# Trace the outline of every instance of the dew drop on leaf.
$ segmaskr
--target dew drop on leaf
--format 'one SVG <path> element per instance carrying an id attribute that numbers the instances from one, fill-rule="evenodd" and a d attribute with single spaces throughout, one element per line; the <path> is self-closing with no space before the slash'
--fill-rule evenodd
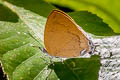
<path id="1" fill-rule="evenodd" d="M 30 46 L 33 46 L 33 44 L 30 44 Z"/>
<path id="2" fill-rule="evenodd" d="M 16 32 L 19 34 L 20 34 L 20 32 Z"/>

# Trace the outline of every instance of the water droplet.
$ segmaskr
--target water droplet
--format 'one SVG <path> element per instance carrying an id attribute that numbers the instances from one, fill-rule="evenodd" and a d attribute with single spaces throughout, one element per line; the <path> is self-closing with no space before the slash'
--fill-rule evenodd
<path id="1" fill-rule="evenodd" d="M 26 35 L 25 31 L 24 34 L 25 35 Z"/>
<path id="2" fill-rule="evenodd" d="M 30 46 L 33 46 L 33 44 L 30 44 Z"/>
<path id="3" fill-rule="evenodd" d="M 25 42 L 22 43 L 25 44 Z"/>
<path id="4" fill-rule="evenodd" d="M 19 34 L 20 34 L 20 32 L 16 32 Z"/>

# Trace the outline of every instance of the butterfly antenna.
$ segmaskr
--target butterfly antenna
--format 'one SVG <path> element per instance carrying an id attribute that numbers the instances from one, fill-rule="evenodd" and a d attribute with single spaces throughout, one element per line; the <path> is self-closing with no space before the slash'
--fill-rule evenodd
<path id="1" fill-rule="evenodd" d="M 29 31 L 28 33 L 30 37 L 31 37 L 37 42 L 41 45 L 41 44 Z M 32 47 L 36 47 L 39 48 L 43 53 L 44 47 L 42 50 L 42 48 L 38 46 L 34 46 Z"/>
<path id="2" fill-rule="evenodd" d="M 44 49 L 46 48 L 42 48 L 39 46 L 34 46 L 32 47 L 36 47 L 40 49 L 43 53 L 47 53 L 48 52 Z M 31 37 L 41 45 L 41 44 L 29 31 L 28 33 L 30 37 Z M 47 60 L 42 57 L 44 56 L 41 56 L 41 60 L 42 59 L 46 62 L 44 63 L 48 65 L 50 64 L 45 61 Z"/>
<path id="3" fill-rule="evenodd" d="M 28 33 L 30 37 L 31 37 L 41 45 L 39 41 L 29 32 Z"/>

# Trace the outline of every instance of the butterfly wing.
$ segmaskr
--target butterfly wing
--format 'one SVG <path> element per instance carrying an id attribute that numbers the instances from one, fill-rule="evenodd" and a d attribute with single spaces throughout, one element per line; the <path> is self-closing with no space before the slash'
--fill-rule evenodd
<path id="1" fill-rule="evenodd" d="M 83 33 L 77 24 L 76 24 L 72 18 L 63 12 L 58 10 L 53 10 L 49 16 L 48 17 L 44 32 L 44 41 L 45 47 L 49 55 L 53 56 L 62 57 L 75 57 L 80 56 L 80 52 L 83 50 L 89 51 L 89 40 L 87 38 Z"/>

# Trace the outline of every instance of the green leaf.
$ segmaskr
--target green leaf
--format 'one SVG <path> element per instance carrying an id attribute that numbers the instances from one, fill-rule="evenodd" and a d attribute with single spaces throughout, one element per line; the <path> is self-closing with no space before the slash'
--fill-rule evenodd
<path id="1" fill-rule="evenodd" d="M 19 80 L 24 79 L 31 80 L 39 74 L 42 69 L 47 66 L 44 61 L 40 57 L 42 54 L 39 49 L 35 48 L 34 48 L 30 45 L 34 44 L 32 45 L 38 45 L 38 43 L 37 43 L 28 35 L 27 34 L 26 29 L 24 28 L 25 26 L 18 23 L 11 23 L 5 22 L 1 22 L 0 25 L 1 28 L 2 26 L 2 30 L 1 35 L 7 34 L 9 34 L 3 37 L 1 36 L 2 39 L 0 41 L 0 52 L 2 64 L 5 72 L 8 76 L 10 80 Z"/>
<path id="2" fill-rule="evenodd" d="M 74 19 L 76 23 L 82 27 L 86 32 L 99 36 L 106 36 L 119 35 L 118 33 L 114 33 L 112 29 L 106 24 L 101 20 L 103 19 L 101 19 L 94 14 L 89 13 L 91 12 L 83 11 L 77 11 L 75 12 L 70 12 L 69 15 Z"/>
<path id="3" fill-rule="evenodd" d="M 59 80 L 68 80 L 66 79 L 71 80 L 98 80 L 98 74 L 101 64 L 100 65 L 100 60 L 99 56 L 93 55 L 95 56 L 93 56 L 90 58 L 76 58 L 68 59 L 63 62 L 56 62 L 52 65 L 48 66 L 53 69 L 54 69 L 54 70 L 59 78 L 61 79 Z"/>
<path id="4" fill-rule="evenodd" d="M 59 0 L 45 0 L 45 1 L 60 5 L 67 7 L 68 7 L 77 11 L 81 10 L 81 11 L 85 10 L 84 11 L 86 10 L 93 13 L 94 14 L 95 14 L 103 19 L 103 21 L 109 25 L 114 31 L 114 32 L 119 33 L 120 33 L 120 16 L 119 18 L 120 11 L 120 7 L 119 5 L 120 1 L 118 0 L 111 0 L 113 1 L 109 0 L 102 0 L 104 1 L 98 0 L 92 0 L 94 1 L 88 0 L 61 0 L 63 1 Z"/>
<path id="5" fill-rule="evenodd" d="M 26 18 L 25 15 L 29 14 L 32 15 L 32 12 L 30 11 L 26 12 L 24 16 L 23 14 L 17 16 L 17 18 L 13 18 L 15 17 L 16 14 L 11 11 L 11 10 L 7 8 L 9 5 L 8 6 L 3 3 L 5 2 L 2 2 L 1 5 L 4 5 L 1 11 L 8 11 L 8 18 L 12 18 L 14 19 L 7 19 L 7 20 L 3 17 L 7 15 L 7 14 L 2 16 L 1 20 L 3 20 L 4 21 L 0 21 L 0 59 L 2 63 L 2 66 L 4 70 L 5 74 L 7 74 L 9 80 L 31 80 L 35 79 L 36 80 L 40 78 L 38 75 L 43 76 L 47 75 L 45 74 L 40 74 L 41 72 L 45 73 L 44 68 L 48 66 L 42 58 L 39 57 L 43 56 L 43 59 L 45 55 L 37 48 L 32 47 L 32 45 L 39 46 L 43 47 L 44 46 L 42 41 L 40 38 L 40 43 L 42 44 L 38 44 L 33 38 L 28 35 L 29 31 L 31 31 L 33 29 L 37 30 L 36 28 L 30 28 L 35 26 L 33 26 L 35 24 L 38 22 L 40 26 L 37 26 L 39 33 L 40 35 L 38 36 L 43 36 L 42 33 L 41 29 L 44 28 L 45 23 L 46 19 L 45 17 L 41 16 L 38 15 L 33 13 L 35 15 Z M 57 78 L 55 73 L 53 71 L 52 73 L 49 77 L 48 76 L 49 80 L 56 80 Z M 44 58 L 48 61 L 46 62 L 49 62 L 49 59 Z M 30 20 L 35 21 L 33 22 L 29 22 Z M 45 77 L 45 78 L 41 80 L 44 80 L 48 77 Z M 21 11 L 21 9 L 24 10 L 23 8 L 19 8 Z M 32 27 L 27 27 L 30 25 L 33 25 L 31 26 Z M 48 4 L 46 7 L 48 6 L 50 9 L 50 7 Z M 22 20 L 21 17 L 24 17 Z M 46 74 L 49 75 L 49 73 Z M 6 7 L 4 7 L 5 5 Z M 11 16 L 12 15 L 14 16 Z M 19 17 L 21 18 L 18 18 Z M 32 19 L 29 19 L 30 18 Z M 17 21 L 18 20 L 20 21 Z M 11 22 L 8 22 L 9 21 Z"/>
<path id="6" fill-rule="evenodd" d="M 46 3 L 42 0 L 27 0 L 21 1 L 23 0 L 16 0 L 18 1 L 14 0 L 3 0 L 6 1 L 12 4 L 17 6 L 18 7 L 22 7 L 20 8 L 24 7 L 25 10 L 28 10 L 35 13 L 41 15 L 39 16 L 47 17 L 49 13 L 50 13 L 52 9 L 55 9 L 55 7 L 47 3 Z"/>

